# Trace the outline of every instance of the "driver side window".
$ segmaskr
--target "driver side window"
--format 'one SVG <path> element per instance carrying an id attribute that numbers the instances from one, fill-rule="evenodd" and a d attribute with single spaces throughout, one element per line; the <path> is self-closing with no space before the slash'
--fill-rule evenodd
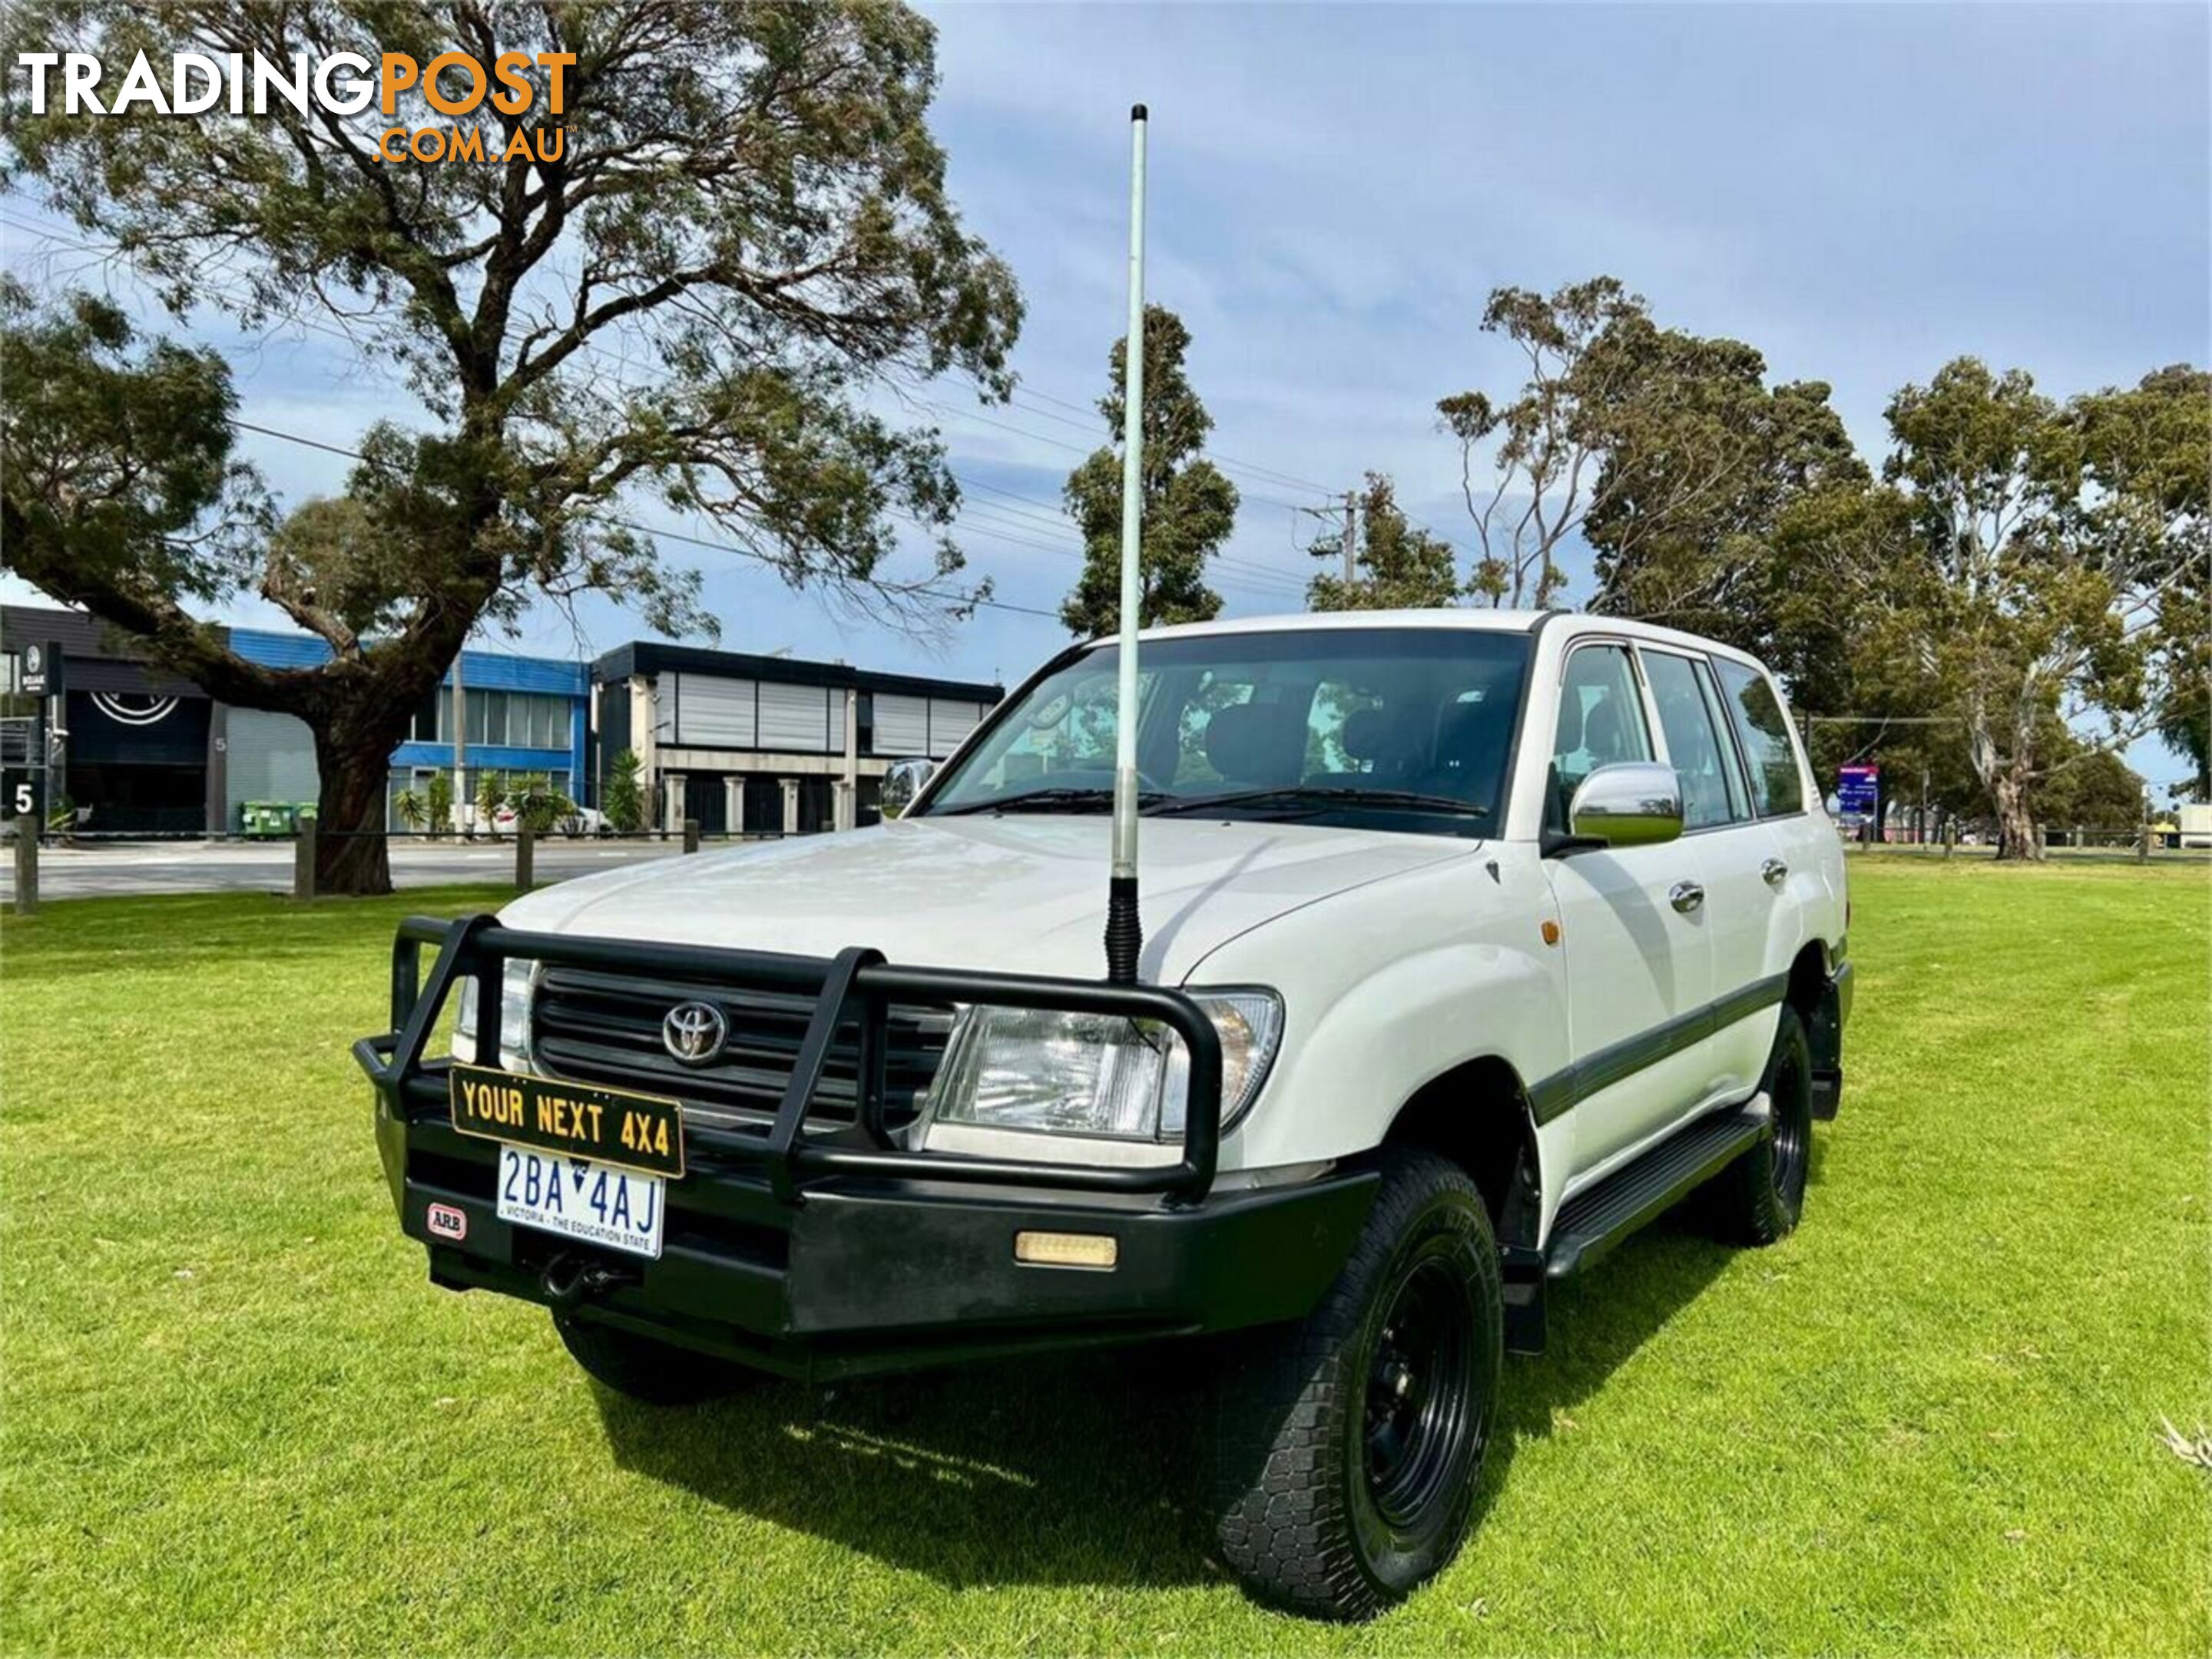
<path id="1" fill-rule="evenodd" d="M 1653 751 L 1628 651 L 1620 645 L 1593 645 L 1577 647 L 1569 657 L 1562 685 L 1553 757 L 1556 787 L 1555 817 L 1563 825 L 1576 788 L 1593 772 L 1606 765 L 1653 759 Z"/>

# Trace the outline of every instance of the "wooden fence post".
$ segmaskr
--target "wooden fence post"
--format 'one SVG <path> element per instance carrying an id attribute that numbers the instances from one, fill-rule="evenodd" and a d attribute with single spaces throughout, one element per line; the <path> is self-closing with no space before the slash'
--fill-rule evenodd
<path id="1" fill-rule="evenodd" d="M 318 827 L 316 819 L 309 817 L 298 821 L 295 848 L 294 897 L 299 900 L 312 900 L 316 895 L 316 872 Z"/>
<path id="2" fill-rule="evenodd" d="M 39 908 L 38 864 L 40 823 L 33 813 L 20 813 L 16 819 L 16 842 L 15 854 L 15 911 L 18 915 L 33 915 Z"/>
<path id="3" fill-rule="evenodd" d="M 698 853 L 701 842 L 699 820 L 687 817 L 683 823 L 683 852 L 687 854 Z"/>
<path id="4" fill-rule="evenodd" d="M 528 823 L 518 823 L 516 837 L 514 884 L 518 891 L 529 892 L 534 885 L 534 854 L 535 830 Z"/>

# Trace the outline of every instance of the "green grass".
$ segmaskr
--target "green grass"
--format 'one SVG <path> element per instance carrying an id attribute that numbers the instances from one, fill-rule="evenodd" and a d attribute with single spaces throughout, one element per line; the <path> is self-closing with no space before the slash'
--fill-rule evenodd
<path id="1" fill-rule="evenodd" d="M 702 1411 L 657 1414 L 601 1396 L 568 1364 L 541 1313 L 499 1299 L 436 1291 L 389 1213 L 348 1040 L 381 1024 L 386 938 L 402 910 L 489 906 L 490 890 L 302 908 L 258 897 L 190 897 L 60 903 L 0 934 L 0 1651 L 796 1651 L 2207 1652 L 2212 1481 L 2159 1444 L 2159 1419 L 2212 1420 L 2212 1282 L 2208 1282 L 2207 883 L 2203 873 L 2103 866 L 2031 871 L 1854 859 L 1858 1000 L 1843 1117 L 1822 1129 L 1806 1225 L 1778 1249 L 1736 1254 L 1662 1224 L 1559 1299 L 1548 1357 L 1514 1361 L 1480 1533 L 1442 1580 L 1370 1627 L 1328 1630 L 1255 1609 L 1211 1566 L 1174 1473 L 1190 1449 L 1190 1395 L 1158 1360 L 1046 1362 L 817 1397 L 780 1383 Z"/>

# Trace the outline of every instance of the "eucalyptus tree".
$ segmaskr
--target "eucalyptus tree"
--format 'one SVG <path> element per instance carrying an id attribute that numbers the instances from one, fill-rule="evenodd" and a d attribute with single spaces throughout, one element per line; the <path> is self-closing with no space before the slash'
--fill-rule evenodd
<path id="1" fill-rule="evenodd" d="M 2205 654 L 2200 597 L 2212 548 L 2212 375 L 2185 366 L 2160 370 L 2131 388 L 2109 388 L 2060 404 L 2038 392 L 2025 371 L 1995 372 L 1974 358 L 1958 358 L 1923 385 L 1904 387 L 1887 407 L 1893 446 L 1884 475 L 1907 502 L 1916 532 L 1897 566 L 1869 568 L 1836 591 L 1838 603 L 1862 606 L 1868 647 L 1933 705 L 1954 712 L 1963 726 L 1969 761 L 1999 824 L 2003 857 L 2039 858 L 2037 796 L 2059 777 L 2178 717 L 2177 691 Z"/>
<path id="2" fill-rule="evenodd" d="M 962 225 L 927 118 L 937 81 L 932 26 L 890 0 L 603 0 L 592 5 L 493 6 L 473 0 L 33 0 L 9 12 L 5 51 L 92 52 L 118 71 L 139 53 L 307 58 L 507 55 L 532 99 L 470 98 L 465 68 L 345 114 L 319 99 L 168 117 L 141 102 L 105 115 L 30 102 L 16 78 L 0 119 L 8 181 L 100 238 L 179 315 L 213 307 L 253 327 L 290 320 L 343 333 L 359 363 L 398 378 L 421 414 L 361 434 L 346 501 L 272 541 L 229 442 L 236 394 L 214 356 L 137 337 L 120 313 L 64 295 L 10 310 L 5 445 L 7 566 L 53 594 L 145 635 L 161 660 L 228 702 L 295 714 L 313 729 L 322 777 L 320 886 L 362 893 L 389 888 L 382 824 L 386 756 L 473 628 L 510 619 L 541 595 L 611 594 L 662 631 L 710 631 L 696 571 L 669 563 L 653 536 L 622 521 L 624 502 L 648 500 L 710 523 L 738 556 L 870 611 L 915 620 L 978 597 L 946 581 L 961 562 L 948 532 L 958 498 L 937 433 L 886 416 L 886 389 L 951 374 L 1003 397 L 1022 306 L 1008 268 Z M 331 646 L 323 668 L 272 672 L 228 652 L 198 611 L 238 592 L 259 592 Z M 434 127 L 483 161 L 387 160 L 386 132 Z M 916 529 L 929 548 L 927 574 L 891 580 L 892 555 Z M 89 399 L 68 386 L 88 375 L 110 395 Z"/>

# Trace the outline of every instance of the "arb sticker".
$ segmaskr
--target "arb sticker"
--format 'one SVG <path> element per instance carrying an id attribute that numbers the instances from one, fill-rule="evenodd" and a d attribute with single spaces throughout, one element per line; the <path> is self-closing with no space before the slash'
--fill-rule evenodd
<path id="1" fill-rule="evenodd" d="M 467 1229 L 467 1217 L 464 1212 L 457 1208 L 433 1202 L 427 1208 L 427 1227 L 429 1233 L 435 1237 L 458 1242 L 465 1239 Z"/>

